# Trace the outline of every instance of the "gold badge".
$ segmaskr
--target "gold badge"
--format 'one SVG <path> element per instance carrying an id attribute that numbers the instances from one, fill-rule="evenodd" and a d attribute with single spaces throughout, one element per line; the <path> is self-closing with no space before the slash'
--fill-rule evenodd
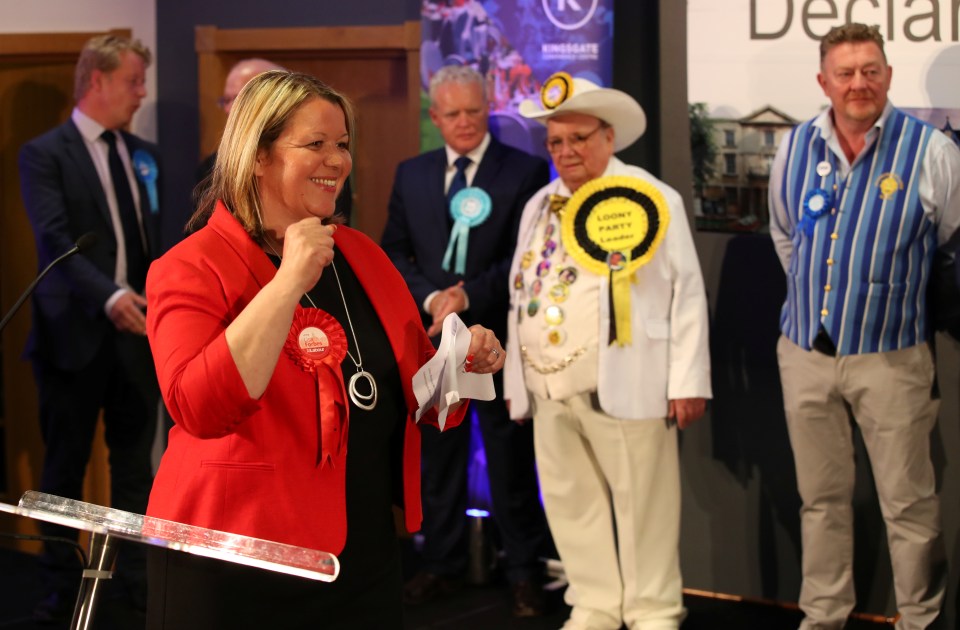
<path id="1" fill-rule="evenodd" d="M 549 297 L 553 302 L 560 303 L 564 302 L 569 297 L 569 285 L 561 283 L 553 286 L 549 292 Z"/>
<path id="2" fill-rule="evenodd" d="M 554 346 L 558 346 L 563 344 L 566 338 L 566 333 L 562 329 L 556 328 L 552 328 L 547 331 L 547 340 L 549 344 Z"/>
<path id="3" fill-rule="evenodd" d="M 886 200 L 890 198 L 899 190 L 903 190 L 903 183 L 900 177 L 894 173 L 885 173 L 879 177 L 876 184 L 880 191 L 880 195 L 881 199 Z"/>
<path id="4" fill-rule="evenodd" d="M 544 316 L 547 323 L 552 326 L 556 326 L 562 324 L 565 319 L 565 315 L 562 309 L 556 305 L 550 305 L 545 309 Z"/>
<path id="5" fill-rule="evenodd" d="M 557 72 L 549 77 L 544 83 L 541 89 L 541 101 L 544 108 L 550 110 L 554 109 L 570 97 L 573 93 L 573 79 L 567 72 Z"/>

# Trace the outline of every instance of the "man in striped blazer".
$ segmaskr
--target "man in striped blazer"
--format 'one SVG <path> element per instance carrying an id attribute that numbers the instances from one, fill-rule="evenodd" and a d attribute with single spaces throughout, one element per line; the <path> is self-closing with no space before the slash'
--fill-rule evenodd
<path id="1" fill-rule="evenodd" d="M 935 368 L 928 342 L 931 336 L 925 297 L 935 251 L 952 251 L 960 231 L 960 150 L 939 131 L 893 107 L 886 99 L 892 76 L 878 28 L 849 23 L 832 29 L 821 41 L 819 82 L 832 107 L 794 129 L 781 144 L 772 167 L 770 183 L 771 234 L 787 276 L 787 299 L 782 311 L 778 355 L 788 427 L 803 506 L 801 512 L 803 553 L 800 604 L 805 616 L 800 629 L 841 629 L 855 604 L 852 563 L 854 465 L 852 431 L 848 413 L 852 412 L 868 451 L 887 530 L 901 630 L 931 627 L 939 615 L 946 585 L 946 565 L 929 439 L 938 415 L 939 402 L 931 395 Z"/>

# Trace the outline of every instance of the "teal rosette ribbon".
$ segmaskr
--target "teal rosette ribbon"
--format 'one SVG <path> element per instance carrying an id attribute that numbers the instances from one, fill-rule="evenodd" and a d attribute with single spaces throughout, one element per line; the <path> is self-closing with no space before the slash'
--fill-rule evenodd
<path id="1" fill-rule="evenodd" d="M 137 149 L 132 156 L 132 161 L 137 178 L 142 182 L 147 190 L 148 195 L 151 214 L 157 214 L 159 209 L 157 185 L 158 173 L 158 167 L 156 161 L 151 154 L 142 149 Z"/>
<path id="2" fill-rule="evenodd" d="M 488 193 L 478 187 L 467 187 L 456 193 L 450 203 L 450 213 L 454 221 L 446 251 L 442 263 L 442 268 L 446 271 L 450 271 L 451 258 L 456 257 L 454 268 L 454 273 L 461 275 L 465 274 L 465 267 L 468 250 L 469 230 L 485 222 L 492 211 L 492 201 Z"/>
<path id="3" fill-rule="evenodd" d="M 800 222 L 799 227 L 807 237 L 812 237 L 814 230 L 816 221 L 825 214 L 832 207 L 832 197 L 829 192 L 821 188 L 815 188 L 806 193 L 803 203 L 803 217 Z"/>

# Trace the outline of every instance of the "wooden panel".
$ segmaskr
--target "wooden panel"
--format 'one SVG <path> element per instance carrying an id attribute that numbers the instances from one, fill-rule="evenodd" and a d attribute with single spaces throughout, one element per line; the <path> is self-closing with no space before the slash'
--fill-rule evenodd
<path id="1" fill-rule="evenodd" d="M 79 51 L 87 40 L 98 33 L 0 35 L 0 236 L 0 308 L 5 314 L 36 275 L 36 253 L 32 231 L 21 200 L 17 161 L 18 148 L 26 141 L 67 120 L 73 107 L 73 70 Z M 37 393 L 30 364 L 21 358 L 30 326 L 30 305 L 28 301 L 4 330 L 0 341 L 3 405 L 0 409 L 0 429 L 3 433 L 5 484 L 0 490 L 0 500 L 15 504 L 25 490 L 39 488 L 43 451 L 37 414 Z M 107 457 L 100 428 L 86 481 L 84 499 L 105 505 L 109 502 Z M 34 524 L 27 520 L 0 514 L 0 529 L 35 533 Z M 20 549 L 35 550 L 36 544 L 23 544 Z M 129 29 L 110 32 L 129 36 Z"/>
<path id="2" fill-rule="evenodd" d="M 211 26 L 200 26 L 196 28 L 195 50 L 199 53 L 223 54 L 232 52 L 244 54 L 259 51 L 289 51 L 300 50 L 313 52 L 323 50 L 420 50 L 419 23 L 411 22 L 403 25 L 283 28 L 243 29 L 221 29 Z"/>
<path id="3" fill-rule="evenodd" d="M 103 34 L 103 32 L 73 33 L 29 33 L 7 34 L 0 35 L 0 58 L 11 58 L 21 60 L 31 56 L 56 57 L 63 61 L 69 61 L 72 66 L 84 44 L 92 37 Z M 107 32 L 112 34 L 129 37 L 131 33 L 130 29 L 114 29 Z"/>
<path id="4" fill-rule="evenodd" d="M 198 55 L 198 85 L 201 139 L 199 160 L 217 148 L 226 117 L 216 104 L 226 76 L 233 64 L 247 57 L 264 57 L 291 69 L 313 74 L 348 96 L 357 107 L 358 133 L 354 153 L 353 185 L 354 197 L 353 225 L 378 242 L 386 220 L 387 205 L 396 163 L 419 151 L 419 56 L 420 34 L 418 21 L 397 26 L 266 29 L 221 29 L 211 26 L 196 27 L 195 44 Z"/>

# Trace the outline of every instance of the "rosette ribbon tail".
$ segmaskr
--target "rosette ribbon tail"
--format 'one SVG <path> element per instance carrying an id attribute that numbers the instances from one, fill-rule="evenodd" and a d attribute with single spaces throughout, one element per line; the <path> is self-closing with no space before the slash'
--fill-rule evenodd
<path id="1" fill-rule="evenodd" d="M 157 214 L 159 210 L 159 206 L 157 185 L 155 180 L 151 180 L 146 184 L 151 214 Z"/>
<path id="2" fill-rule="evenodd" d="M 632 274 L 625 269 L 610 272 L 610 319 L 611 323 L 610 338 L 610 344 L 616 343 L 620 347 L 632 344 L 631 315 L 631 282 Z"/>
<path id="3" fill-rule="evenodd" d="M 322 468 L 328 464 L 332 467 L 336 459 L 340 457 L 345 449 L 349 422 L 349 408 L 344 380 L 339 365 L 332 366 L 324 362 L 318 366 L 315 372 L 319 408 L 320 430 L 320 442 L 318 466 Z"/>
<path id="4" fill-rule="evenodd" d="M 455 262 L 454 273 L 462 276 L 465 272 L 466 260 L 468 247 L 469 233 L 470 228 L 468 224 L 458 220 L 454 224 L 451 230 L 449 242 L 442 262 L 442 269 L 449 272 L 451 259 L 455 253 L 456 258 Z"/>

